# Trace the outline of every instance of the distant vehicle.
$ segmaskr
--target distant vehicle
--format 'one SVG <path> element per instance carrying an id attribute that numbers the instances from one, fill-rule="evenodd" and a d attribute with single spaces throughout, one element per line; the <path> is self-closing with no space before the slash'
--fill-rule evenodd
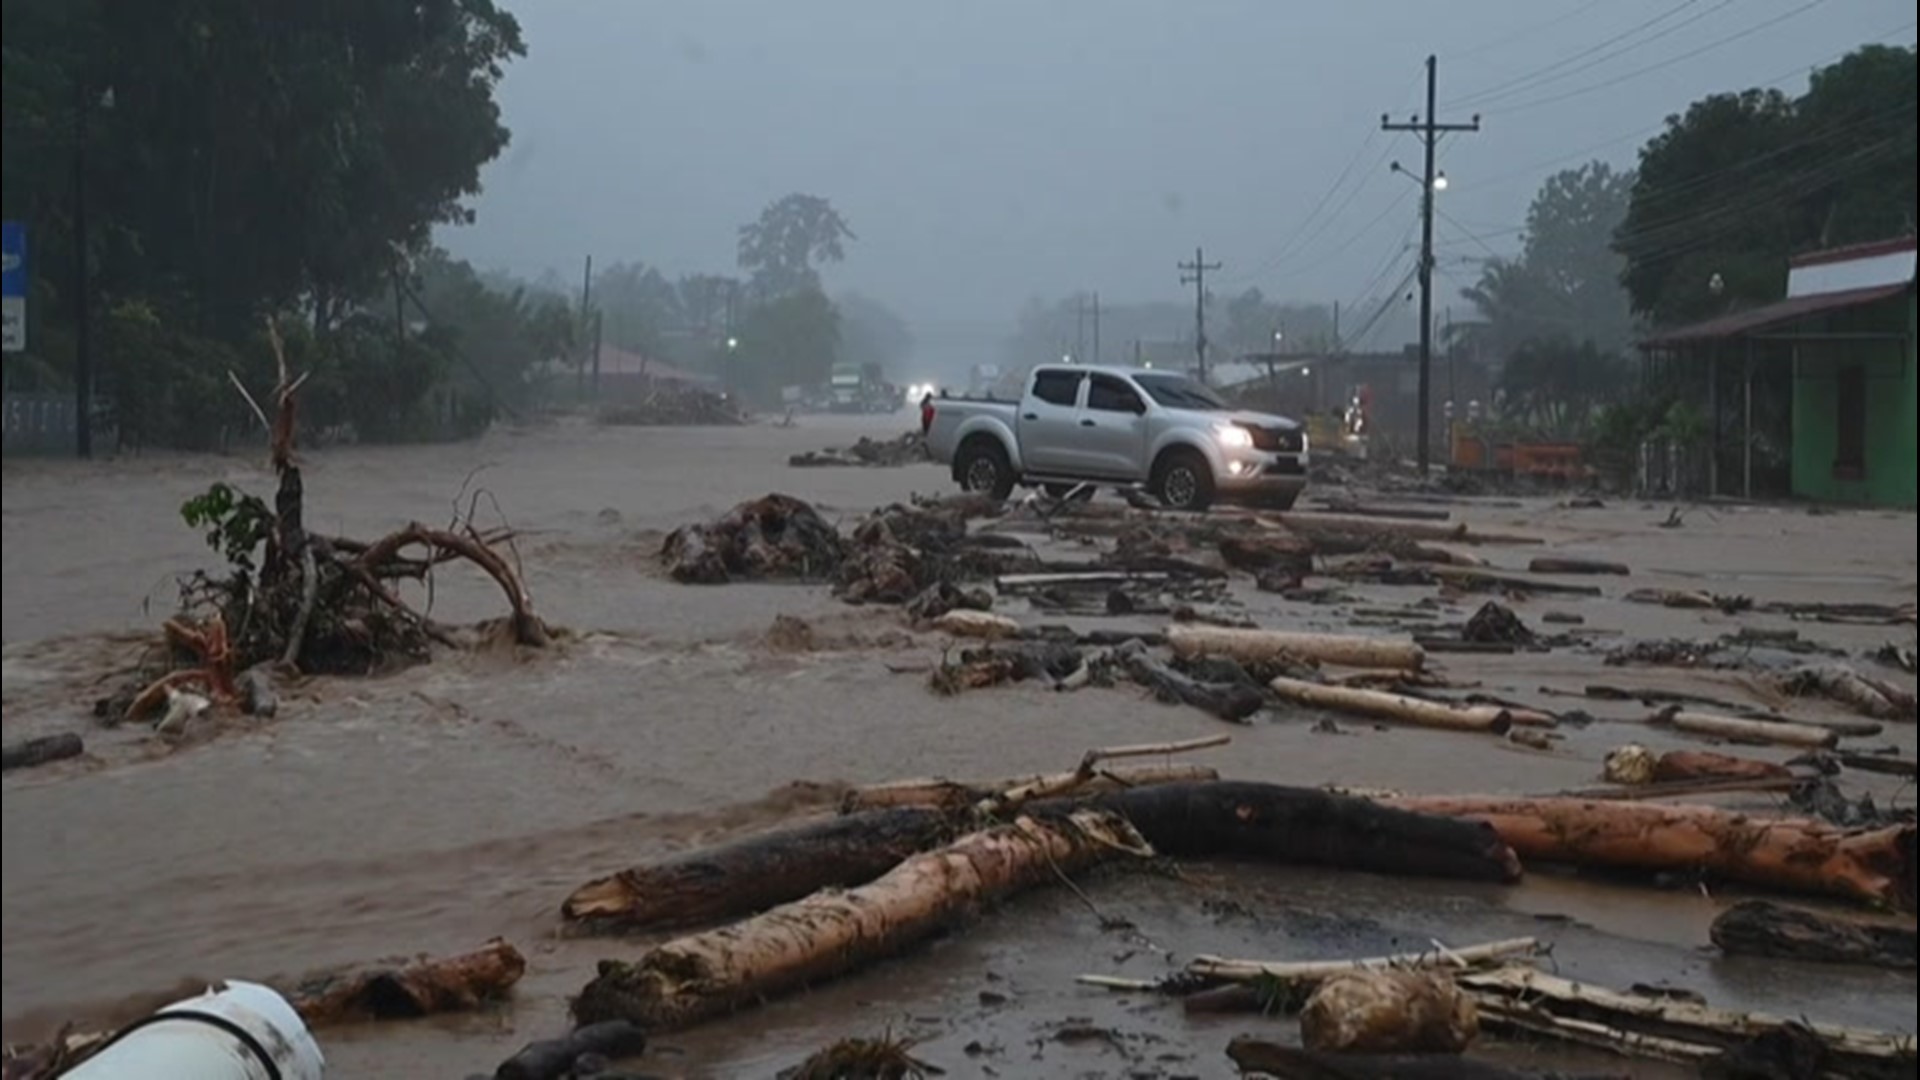
<path id="1" fill-rule="evenodd" d="M 906 389 L 904 396 L 904 402 L 909 405 L 917 407 L 926 399 L 939 393 L 937 384 L 931 381 L 910 384 Z"/>
<path id="2" fill-rule="evenodd" d="M 899 390 L 884 379 L 884 373 L 877 364 L 835 364 L 831 370 L 828 392 L 830 411 L 841 413 L 889 413 L 898 411 L 906 403 Z"/>
<path id="3" fill-rule="evenodd" d="M 1280 509 L 1290 509 L 1307 483 L 1309 448 L 1305 428 L 1291 418 L 1234 409 L 1206 386 L 1180 373 L 1143 369 L 1050 364 L 1033 370 L 1019 403 L 948 397 L 933 397 L 922 406 L 921 425 L 933 460 L 949 464 L 954 478 L 965 490 L 1005 499 L 1017 485 L 1039 485 L 1056 495 L 1087 485 L 1145 489 L 1172 509 L 1201 510 L 1220 497 L 1257 502 Z"/>

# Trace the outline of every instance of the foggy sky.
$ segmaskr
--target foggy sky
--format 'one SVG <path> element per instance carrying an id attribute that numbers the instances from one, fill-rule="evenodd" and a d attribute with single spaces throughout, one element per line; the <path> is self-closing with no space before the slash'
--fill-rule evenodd
<path id="1" fill-rule="evenodd" d="M 522 22 L 530 55 L 511 66 L 500 94 L 513 145 L 485 172 L 476 225 L 442 233 L 445 246 L 485 267 L 577 277 L 581 258 L 643 260 L 668 272 L 733 271 L 736 228 L 790 190 L 829 197 L 859 235 L 827 284 L 873 295 L 910 319 L 924 360 L 942 367 L 990 358 L 1027 297 L 1097 289 L 1111 302 L 1181 297 L 1175 264 L 1200 244 L 1225 264 L 1216 293 L 1257 285 L 1276 299 L 1353 302 L 1411 232 L 1418 186 L 1386 171 L 1390 158 L 1418 167 L 1416 140 L 1377 132 L 1382 111 L 1402 120 L 1420 109 L 1420 63 L 1438 53 L 1442 121 L 1484 113 L 1484 131 L 1445 144 L 1438 247 L 1443 301 L 1475 273 L 1468 259 L 1510 250 L 1530 196 L 1548 172 L 1598 156 L 1626 166 L 1664 117 L 1707 93 L 1773 82 L 1791 94 L 1805 89 L 1805 71 L 1867 41 L 1913 42 L 1914 10 L 1909 0 L 1828 0 L 1763 30 L 1750 29 L 1808 4 L 1802 0 L 1043 0 L 501 0 Z M 1282 248 L 1351 161 L 1352 174 L 1307 228 L 1317 240 Z M 1740 38 L 1653 71 L 1635 72 L 1744 33 Z M 1677 8 L 1678 12 L 1611 46 L 1594 47 Z M 1536 81 L 1486 93 L 1546 68 Z"/>

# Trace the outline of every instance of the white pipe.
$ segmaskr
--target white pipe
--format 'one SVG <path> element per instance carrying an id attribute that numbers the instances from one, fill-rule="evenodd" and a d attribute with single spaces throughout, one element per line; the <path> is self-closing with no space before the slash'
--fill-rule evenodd
<path id="1" fill-rule="evenodd" d="M 117 1036 L 107 1047 L 63 1075 L 65 1080 L 274 1080 L 324 1080 L 325 1064 L 322 1054 L 295 1010 L 274 990 L 258 984 L 231 981 L 200 996 L 171 1004 Z"/>

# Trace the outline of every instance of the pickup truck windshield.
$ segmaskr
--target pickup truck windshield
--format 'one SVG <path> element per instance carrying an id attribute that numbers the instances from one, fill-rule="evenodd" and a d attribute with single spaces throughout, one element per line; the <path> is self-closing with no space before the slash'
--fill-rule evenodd
<path id="1" fill-rule="evenodd" d="M 1133 380 L 1162 407 L 1208 411 L 1230 411 L 1232 407 L 1205 385 L 1185 376 L 1170 374 L 1136 374 Z"/>

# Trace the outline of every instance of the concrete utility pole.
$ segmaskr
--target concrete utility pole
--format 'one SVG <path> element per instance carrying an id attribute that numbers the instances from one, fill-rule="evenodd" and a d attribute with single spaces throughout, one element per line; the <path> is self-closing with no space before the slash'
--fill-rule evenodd
<path id="1" fill-rule="evenodd" d="M 582 332 L 580 363 L 576 378 L 577 394 L 584 400 L 586 392 L 589 363 L 592 357 L 592 343 L 584 336 L 591 328 L 588 322 L 591 309 L 591 299 L 593 274 L 592 267 L 592 257 L 590 253 L 585 259 L 580 307 L 579 325 Z"/>
<path id="2" fill-rule="evenodd" d="M 1207 359 L 1208 343 L 1205 330 L 1205 308 L 1206 294 L 1204 279 L 1207 272 L 1219 270 L 1222 266 L 1221 262 L 1206 263 L 1202 248 L 1197 247 L 1193 262 L 1177 264 L 1177 269 L 1182 272 L 1181 283 L 1195 285 L 1195 321 L 1196 325 L 1195 348 L 1198 380 L 1203 384 L 1208 382 Z"/>
<path id="3" fill-rule="evenodd" d="M 1418 465 L 1422 475 L 1430 469 L 1431 377 L 1433 342 L 1432 286 L 1434 265 L 1433 244 L 1434 201 L 1436 176 L 1436 150 L 1441 135 L 1453 132 L 1476 132 L 1481 128 L 1478 114 L 1467 124 L 1443 124 L 1436 121 L 1434 114 L 1437 107 L 1437 59 L 1430 55 L 1426 61 L 1426 112 L 1405 123 L 1394 123 L 1383 113 L 1381 125 L 1383 131 L 1416 133 L 1423 145 L 1424 163 L 1422 178 L 1422 237 L 1419 272 L 1420 298 L 1420 340 L 1418 394 Z"/>
<path id="4" fill-rule="evenodd" d="M 1075 296 L 1076 310 L 1076 330 L 1072 355 L 1075 360 L 1084 361 L 1086 349 L 1086 323 L 1087 309 L 1086 296 L 1084 292 L 1076 292 Z"/>
<path id="5" fill-rule="evenodd" d="M 1099 294 L 1096 290 L 1092 295 L 1092 359 L 1095 364 L 1101 364 L 1101 311 Z"/>

